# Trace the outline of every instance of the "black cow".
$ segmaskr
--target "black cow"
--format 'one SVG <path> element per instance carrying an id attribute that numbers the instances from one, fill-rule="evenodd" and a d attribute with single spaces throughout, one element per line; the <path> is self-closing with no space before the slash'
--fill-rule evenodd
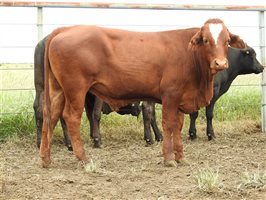
<path id="1" fill-rule="evenodd" d="M 101 138 L 99 126 L 100 123 L 101 113 L 106 114 L 113 112 L 110 106 L 99 98 L 90 93 L 87 93 L 85 103 L 85 109 L 87 117 L 90 123 L 90 135 L 93 140 L 94 147 L 100 147 L 101 143 Z M 151 102 L 142 102 L 141 107 L 143 116 L 144 128 L 144 139 L 147 145 L 150 145 L 154 143 L 153 139 L 151 135 L 151 131 L 150 127 L 152 127 L 155 137 L 156 142 L 162 141 L 162 135 L 158 127 L 156 122 L 155 107 L 155 103 Z M 130 114 L 133 116 L 138 116 L 140 112 L 140 102 L 135 102 L 137 103 L 130 104 L 126 106 L 119 109 L 117 113 L 121 115 Z"/>
<path id="2" fill-rule="evenodd" d="M 214 94 L 212 99 L 210 103 L 206 108 L 207 126 L 206 133 L 207 131 L 208 140 L 212 140 L 215 136 L 212 124 L 213 115 L 213 111 L 215 103 L 223 94 L 227 92 L 234 79 L 239 75 L 248 74 L 254 73 L 257 74 L 262 72 L 264 68 L 258 61 L 256 58 L 256 54 L 253 48 L 249 47 L 243 49 L 229 48 L 228 54 L 229 68 L 225 70 L 219 72 L 215 75 L 214 84 Z M 198 112 L 190 113 L 190 119 L 189 136 L 192 140 L 196 138 L 196 120 L 198 116 Z"/>
<path id="3" fill-rule="evenodd" d="M 35 48 L 34 57 L 34 82 L 35 86 L 36 94 L 33 107 L 34 107 L 37 132 L 37 144 L 38 148 L 40 147 L 41 137 L 42 132 L 43 116 L 42 110 L 43 105 L 44 79 L 44 61 L 45 43 L 48 37 L 46 37 L 38 43 Z M 127 105 L 127 106 L 121 108 L 116 112 L 122 115 L 125 114 L 130 114 L 134 116 L 138 116 L 140 112 L 142 107 L 144 123 L 144 138 L 148 146 L 153 143 L 153 138 L 152 140 L 150 126 L 153 128 L 155 136 L 156 141 L 162 141 L 162 135 L 157 126 L 155 116 L 156 115 L 151 112 L 155 112 L 155 107 L 154 103 L 150 102 L 143 102 L 141 107 L 139 102 L 135 102 L 137 103 Z M 108 114 L 112 111 L 108 104 L 105 103 L 101 100 L 88 92 L 86 97 L 85 106 L 86 114 L 89 120 L 90 124 L 90 135 L 93 140 L 94 147 L 100 147 L 101 139 L 99 130 L 99 126 L 101 113 L 102 110 L 104 114 Z M 61 116 L 60 120 L 62 127 L 64 135 L 64 140 L 65 144 L 69 150 L 72 150 L 71 142 L 68 136 L 67 131 L 66 125 L 64 120 Z"/>

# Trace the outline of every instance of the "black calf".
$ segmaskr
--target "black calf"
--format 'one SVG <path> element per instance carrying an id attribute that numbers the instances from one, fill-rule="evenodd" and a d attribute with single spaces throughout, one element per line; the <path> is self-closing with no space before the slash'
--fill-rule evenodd
<path id="1" fill-rule="evenodd" d="M 229 48 L 228 54 L 229 68 L 225 70 L 219 72 L 215 75 L 214 84 L 214 92 L 213 97 L 210 103 L 206 108 L 207 126 L 206 133 L 207 131 L 208 140 L 212 140 L 215 136 L 212 123 L 213 115 L 213 111 L 215 103 L 223 94 L 227 92 L 233 81 L 238 75 L 249 74 L 253 73 L 257 74 L 262 72 L 264 68 L 259 62 L 256 58 L 256 54 L 253 48 L 249 47 L 245 49 L 241 49 Z M 198 116 L 198 112 L 190 113 L 190 119 L 189 136 L 192 140 L 196 138 L 196 120 Z"/>

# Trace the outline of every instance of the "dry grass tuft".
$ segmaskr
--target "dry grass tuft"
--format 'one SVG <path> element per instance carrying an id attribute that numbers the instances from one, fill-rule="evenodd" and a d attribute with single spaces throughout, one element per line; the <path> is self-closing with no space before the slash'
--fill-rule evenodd
<path id="1" fill-rule="evenodd" d="M 253 171 L 247 171 L 247 170 L 242 174 L 241 178 L 241 182 L 238 187 L 239 190 L 244 189 L 242 190 L 249 189 L 262 189 L 262 190 L 266 189 L 266 172 L 265 170 L 261 170 L 258 168 L 257 170 Z"/>
<path id="2" fill-rule="evenodd" d="M 214 193 L 219 192 L 222 188 L 222 184 L 220 180 L 218 170 L 215 170 L 211 168 L 207 168 L 205 169 L 200 169 L 196 172 L 195 177 L 196 182 L 197 184 L 197 188 L 201 191 L 208 193 Z"/>
<path id="3" fill-rule="evenodd" d="M 91 158 L 89 163 L 88 163 L 84 166 L 85 172 L 90 173 L 96 173 L 98 171 L 98 167 L 97 163 L 95 163 Z"/>

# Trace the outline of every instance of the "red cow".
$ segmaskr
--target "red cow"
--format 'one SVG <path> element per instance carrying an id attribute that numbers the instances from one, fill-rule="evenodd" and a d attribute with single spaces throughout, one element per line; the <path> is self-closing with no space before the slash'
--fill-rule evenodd
<path id="1" fill-rule="evenodd" d="M 162 148 L 165 166 L 176 166 L 184 161 L 183 148 L 181 137 L 181 130 L 183 125 L 184 113 L 190 113 L 197 110 L 201 107 L 208 105 L 213 95 L 213 77 L 218 71 L 228 68 L 227 53 L 229 45 L 242 48 L 246 45 L 238 36 L 231 33 L 220 19 L 210 19 L 200 28 L 193 28 L 159 32 L 135 32 L 90 26 L 77 26 L 60 28 L 51 33 L 46 45 L 45 58 L 45 95 L 44 118 L 40 154 L 43 167 L 47 167 L 51 162 L 50 157 L 51 141 L 54 127 L 62 113 L 66 122 L 74 153 L 79 160 L 86 163 L 87 159 L 80 136 L 80 125 L 86 93 L 90 91 L 107 103 L 115 110 L 132 102 L 142 100 L 154 101 L 162 104 L 163 147 Z"/>

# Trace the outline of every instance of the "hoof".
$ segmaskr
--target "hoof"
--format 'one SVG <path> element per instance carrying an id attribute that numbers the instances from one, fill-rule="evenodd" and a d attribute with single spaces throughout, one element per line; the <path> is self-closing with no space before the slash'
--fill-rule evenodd
<path id="1" fill-rule="evenodd" d="M 145 147 L 150 146 L 154 144 L 153 140 L 146 140 L 146 145 L 144 146 L 147 146 Z"/>
<path id="2" fill-rule="evenodd" d="M 49 159 L 42 159 L 42 166 L 43 168 L 47 168 L 51 163 L 51 160 Z"/>
<path id="3" fill-rule="evenodd" d="M 180 159 L 175 161 L 177 162 L 177 163 L 183 166 L 188 166 L 189 164 L 189 162 L 185 159 Z"/>
<path id="4" fill-rule="evenodd" d="M 67 146 L 68 151 L 73 151 L 73 147 L 70 145 Z"/>
<path id="5" fill-rule="evenodd" d="M 93 148 L 101 148 L 101 144 L 99 143 L 95 143 L 94 141 Z"/>
<path id="6" fill-rule="evenodd" d="M 208 141 L 210 141 L 214 138 L 211 136 L 212 135 L 208 136 Z"/>
<path id="7" fill-rule="evenodd" d="M 101 144 L 102 144 L 101 140 L 97 138 L 93 139 L 93 148 L 101 148 Z"/>
<path id="8" fill-rule="evenodd" d="M 169 161 L 164 161 L 164 166 L 167 167 L 177 167 L 177 164 L 175 160 L 167 160 Z"/>
<path id="9" fill-rule="evenodd" d="M 195 140 L 197 137 L 197 135 L 193 133 L 190 133 L 189 136 L 190 141 L 191 140 Z"/>
<path id="10" fill-rule="evenodd" d="M 162 142 L 163 140 L 163 136 L 162 135 L 157 138 L 154 139 L 158 142 Z"/>

